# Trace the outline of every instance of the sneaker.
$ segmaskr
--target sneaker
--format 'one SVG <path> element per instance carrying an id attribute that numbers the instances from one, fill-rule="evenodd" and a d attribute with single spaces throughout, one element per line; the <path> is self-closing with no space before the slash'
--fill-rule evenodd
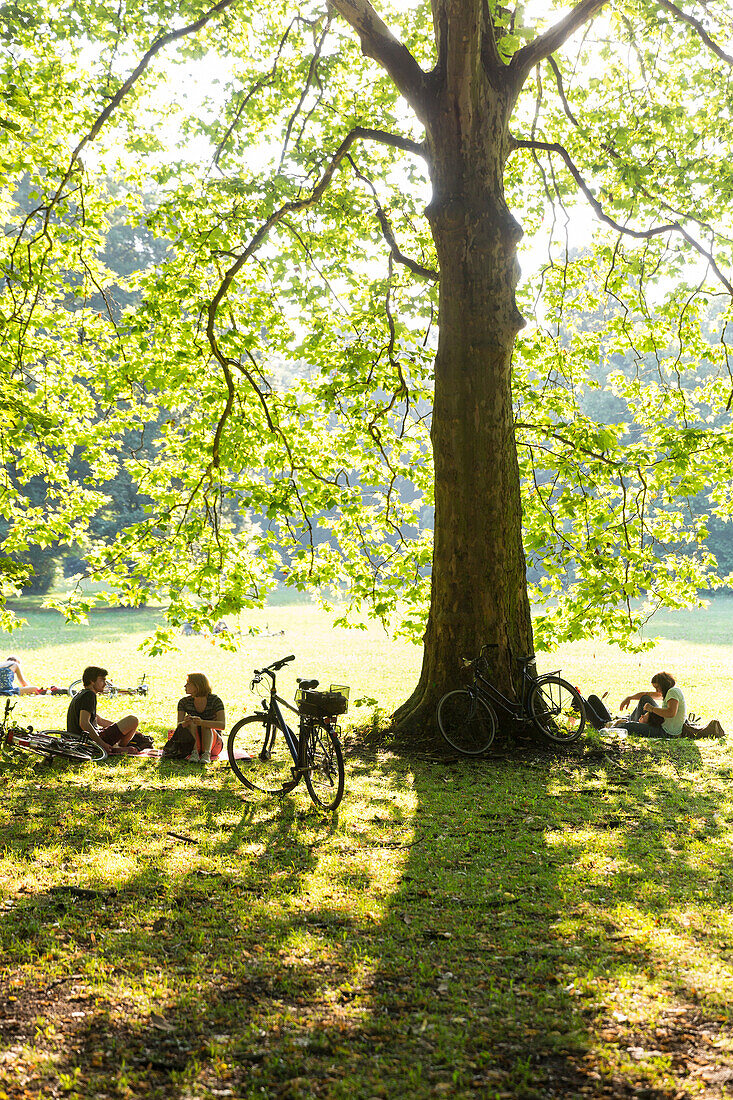
<path id="1" fill-rule="evenodd" d="M 210 751 L 205 750 L 200 753 L 199 762 L 203 764 L 207 764 L 211 763 L 211 756 Z"/>
<path id="2" fill-rule="evenodd" d="M 200 762 L 200 757 L 198 752 L 195 748 L 188 757 L 188 762 Z"/>

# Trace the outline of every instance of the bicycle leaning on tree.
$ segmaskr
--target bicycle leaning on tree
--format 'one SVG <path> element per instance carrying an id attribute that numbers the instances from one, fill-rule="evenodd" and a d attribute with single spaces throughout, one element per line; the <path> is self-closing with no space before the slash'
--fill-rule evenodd
<path id="1" fill-rule="evenodd" d="M 328 692 L 315 690 L 320 681 L 298 678 L 297 709 L 276 693 L 276 672 L 295 658 L 291 655 L 259 670 L 253 670 L 252 691 L 265 679 L 269 679 L 269 698 L 262 699 L 262 710 L 237 722 L 231 730 L 227 744 L 228 761 L 237 778 L 251 790 L 273 795 L 282 795 L 293 790 L 302 778 L 314 803 L 325 810 L 335 810 L 342 799 L 345 779 L 343 757 L 338 735 L 340 731 L 335 719 L 348 710 L 348 688 L 333 687 Z M 284 717 L 282 708 L 292 711 L 299 719 L 297 732 L 290 727 Z"/>
<path id="2" fill-rule="evenodd" d="M 483 646 L 478 657 L 472 660 L 463 659 L 464 666 L 473 671 L 473 683 L 467 687 L 450 691 L 440 699 L 437 710 L 437 723 L 443 737 L 452 748 L 465 755 L 477 756 L 487 751 L 493 742 L 498 727 L 497 708 L 505 714 L 509 722 L 519 726 L 530 725 L 545 738 L 554 743 L 564 745 L 576 742 L 582 734 L 586 719 L 584 702 L 580 692 L 556 672 L 536 676 L 534 655 L 517 658 L 521 674 L 521 693 L 519 701 L 511 701 L 488 680 L 487 650 L 498 647 L 489 643 Z"/>

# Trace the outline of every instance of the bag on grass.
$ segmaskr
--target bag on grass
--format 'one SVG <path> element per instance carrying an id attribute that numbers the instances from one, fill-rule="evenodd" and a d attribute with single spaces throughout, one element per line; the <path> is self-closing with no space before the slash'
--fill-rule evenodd
<path id="1" fill-rule="evenodd" d="M 193 733 L 187 728 L 179 724 L 169 738 L 162 750 L 162 759 L 186 759 L 194 749 L 195 741 Z"/>
<path id="2" fill-rule="evenodd" d="M 681 734 L 682 738 L 698 739 L 709 738 L 720 738 L 725 737 L 725 732 L 721 724 L 716 718 L 704 724 L 700 721 L 691 722 L 689 719 L 684 722 Z"/>
<path id="3" fill-rule="evenodd" d="M 153 738 L 140 732 L 136 732 L 128 743 L 139 750 L 152 749 L 154 746 Z"/>

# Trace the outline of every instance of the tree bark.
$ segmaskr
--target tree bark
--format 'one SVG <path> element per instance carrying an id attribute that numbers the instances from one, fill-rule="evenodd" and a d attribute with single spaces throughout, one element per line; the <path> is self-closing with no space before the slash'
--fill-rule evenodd
<path id="1" fill-rule="evenodd" d="M 511 361 L 514 342 L 523 322 L 516 305 L 515 290 L 519 272 L 515 251 L 522 231 L 504 203 L 503 173 L 510 140 L 508 126 L 513 98 L 511 92 L 482 83 L 479 96 L 453 91 L 445 79 L 426 129 L 434 196 L 427 211 L 440 264 L 439 341 L 435 364 L 435 395 L 431 435 L 435 468 L 435 524 L 431 600 L 420 680 L 412 696 L 393 716 L 397 732 L 423 740 L 434 728 L 435 711 L 440 695 L 463 682 L 461 658 L 476 656 L 484 642 L 496 645 L 489 655 L 493 683 L 512 697 L 518 687 L 516 658 L 534 651 L 522 537 L 522 516 L 511 390 Z"/>
<path id="2" fill-rule="evenodd" d="M 431 601 L 420 681 L 411 697 L 392 717 L 398 733 L 423 742 L 434 729 L 435 708 L 442 694 L 463 681 L 461 657 L 475 657 L 484 643 L 492 643 L 491 676 L 496 686 L 513 698 L 518 687 L 516 658 L 534 652 L 522 535 L 522 515 L 511 389 L 511 359 L 516 336 L 523 323 L 516 305 L 517 247 L 522 231 L 505 204 L 503 182 L 506 160 L 512 145 L 509 122 L 516 98 L 530 71 L 598 13 L 608 0 L 579 0 L 557 23 L 516 52 L 508 65 L 500 51 L 501 29 L 485 0 L 431 0 L 437 59 L 433 73 L 424 73 L 366 0 L 330 0 L 360 36 L 363 52 L 381 63 L 424 125 L 433 195 L 427 211 L 440 265 L 439 341 L 436 359 L 432 437 L 435 471 L 435 523 Z"/>

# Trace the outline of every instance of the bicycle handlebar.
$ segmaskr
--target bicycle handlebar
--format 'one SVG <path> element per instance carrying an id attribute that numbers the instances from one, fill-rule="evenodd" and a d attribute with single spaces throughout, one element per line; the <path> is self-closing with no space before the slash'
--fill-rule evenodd
<path id="1" fill-rule="evenodd" d="M 254 690 L 261 680 L 263 675 L 267 675 L 271 678 L 274 687 L 275 677 L 275 672 L 291 661 L 295 660 L 295 655 L 290 655 L 262 669 L 254 669 L 254 677 L 251 684 L 251 689 Z"/>
<path id="2" fill-rule="evenodd" d="M 260 676 L 264 674 L 273 672 L 278 670 L 288 663 L 295 659 L 295 655 L 290 655 L 271 664 L 271 665 L 259 670 L 255 669 L 254 672 L 255 676 Z"/>

